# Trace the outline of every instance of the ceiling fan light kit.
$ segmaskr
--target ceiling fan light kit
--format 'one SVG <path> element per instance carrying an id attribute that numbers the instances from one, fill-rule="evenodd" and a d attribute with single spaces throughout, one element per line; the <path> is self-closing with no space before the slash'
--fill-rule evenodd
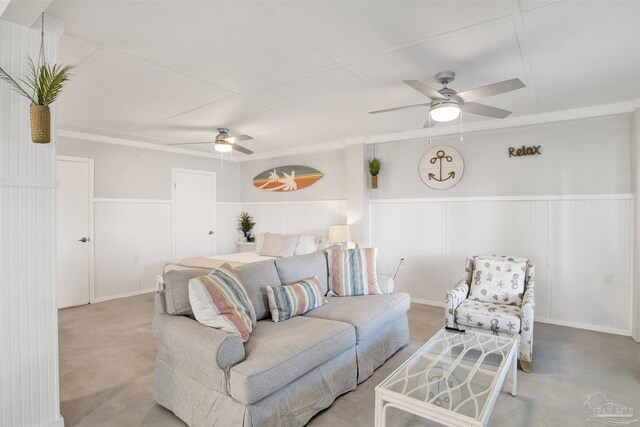
<path id="1" fill-rule="evenodd" d="M 229 142 L 222 140 L 224 141 L 216 141 L 214 147 L 215 151 L 222 153 L 224 153 L 231 152 L 233 147 L 232 146 Z"/>
<path id="2" fill-rule="evenodd" d="M 460 114 L 460 108 L 457 103 L 451 102 L 445 102 L 432 106 L 430 109 L 430 113 L 431 119 L 437 122 L 446 122 L 454 120 L 458 118 Z"/>

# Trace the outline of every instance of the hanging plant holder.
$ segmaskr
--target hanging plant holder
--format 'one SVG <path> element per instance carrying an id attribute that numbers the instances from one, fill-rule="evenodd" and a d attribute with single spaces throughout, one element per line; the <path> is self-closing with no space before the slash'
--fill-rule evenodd
<path id="1" fill-rule="evenodd" d="M 378 181 L 377 177 L 380 171 L 382 162 L 379 158 L 375 157 L 374 153 L 374 157 L 368 161 L 369 172 L 371 176 L 371 189 L 377 189 L 378 185 Z"/>
<path id="2" fill-rule="evenodd" d="M 30 104 L 30 116 L 31 138 L 33 143 L 44 144 L 50 143 L 51 139 L 51 118 L 49 106 Z"/>
<path id="3" fill-rule="evenodd" d="M 20 83 L 0 67 L 0 80 L 7 82 L 12 89 L 30 101 L 30 118 L 31 138 L 33 143 L 46 144 L 51 143 L 51 114 L 49 105 L 55 102 L 69 78 L 72 66 L 50 65 L 46 63 L 44 44 L 44 13 L 42 13 L 41 30 L 41 41 L 39 57 L 37 66 L 30 57 L 28 63 L 28 72 L 25 78 L 19 79 Z"/>

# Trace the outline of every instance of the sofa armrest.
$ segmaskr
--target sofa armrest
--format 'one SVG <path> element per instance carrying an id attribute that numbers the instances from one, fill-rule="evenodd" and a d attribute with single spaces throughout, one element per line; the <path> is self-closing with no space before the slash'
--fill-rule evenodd
<path id="1" fill-rule="evenodd" d="M 458 326 L 455 320 L 455 311 L 460 304 L 467 298 L 470 288 L 468 283 L 464 280 L 462 280 L 453 288 L 446 293 L 445 300 L 445 326 L 450 327 L 457 328 Z"/>
<path id="2" fill-rule="evenodd" d="M 381 290 L 384 294 L 389 294 L 394 292 L 395 288 L 395 284 L 393 278 L 386 276 L 382 275 L 378 275 L 378 284 Z"/>
<path id="3" fill-rule="evenodd" d="M 230 369 L 245 358 L 244 346 L 240 337 L 203 325 L 188 317 L 156 312 L 153 323 L 153 332 L 157 342 L 157 356 L 172 367 L 195 380 L 223 393 L 227 393 L 228 387 L 228 374 Z M 160 293 L 155 298 L 161 298 Z"/>
<path id="4" fill-rule="evenodd" d="M 535 303 L 534 292 L 534 284 L 532 278 L 526 288 L 523 298 L 523 302 L 521 308 L 521 339 L 519 359 L 531 362 L 532 358 L 533 336 Z"/>

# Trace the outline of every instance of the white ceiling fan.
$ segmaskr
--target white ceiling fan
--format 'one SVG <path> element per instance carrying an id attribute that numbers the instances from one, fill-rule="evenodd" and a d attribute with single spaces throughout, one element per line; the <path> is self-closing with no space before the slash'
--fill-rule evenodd
<path id="1" fill-rule="evenodd" d="M 214 144 L 214 150 L 221 153 L 230 152 L 233 150 L 249 155 L 253 154 L 254 152 L 237 144 L 237 142 L 254 139 L 250 136 L 246 135 L 237 135 L 233 136 L 229 135 L 229 128 L 218 128 L 219 133 L 213 141 L 180 143 L 168 144 L 173 146 L 184 145 Z"/>
<path id="2" fill-rule="evenodd" d="M 444 71 L 435 75 L 436 80 L 443 85 L 442 89 L 436 90 L 418 80 L 404 80 L 404 83 L 431 99 L 431 102 L 374 111 L 369 114 L 376 114 L 418 107 L 429 106 L 430 119 L 437 123 L 455 120 L 460 115 L 460 111 L 473 114 L 503 119 L 510 115 L 511 111 L 473 102 L 477 100 L 523 88 L 526 86 L 522 81 L 516 78 L 465 91 L 459 93 L 447 86 L 455 79 L 455 73 L 451 71 Z M 430 120 L 424 124 L 425 128 L 430 126 Z"/>

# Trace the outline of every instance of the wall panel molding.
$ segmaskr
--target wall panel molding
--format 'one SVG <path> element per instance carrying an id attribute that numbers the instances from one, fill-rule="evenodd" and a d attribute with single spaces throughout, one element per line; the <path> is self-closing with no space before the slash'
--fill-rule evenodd
<path id="1" fill-rule="evenodd" d="M 29 103 L 11 90 L 6 83 L 0 81 L 0 237 L 0 353 L 0 426 L 62 426 L 59 397 L 58 340 L 58 322 L 56 298 L 56 219 L 55 140 L 46 145 L 32 143 L 30 139 L 29 120 Z M 40 40 L 40 32 L 0 19 L 0 62 L 11 75 L 23 75 L 27 72 L 25 60 L 26 56 L 37 57 Z M 48 61 L 56 62 L 58 39 L 55 34 L 45 33 L 45 43 Z M 52 120 L 55 134 L 55 108 L 52 108 Z"/>
<path id="2" fill-rule="evenodd" d="M 371 223 L 372 243 L 379 249 L 378 264 L 380 274 L 392 275 L 401 257 L 406 263 L 400 268 L 396 281 L 397 290 L 410 292 L 414 302 L 441 306 L 446 292 L 462 279 L 465 258 L 476 253 L 496 252 L 528 256 L 536 263 L 536 321 L 626 335 L 631 335 L 632 313 L 632 260 L 633 195 L 617 195 L 576 195 L 516 198 L 450 198 L 371 201 Z"/>

